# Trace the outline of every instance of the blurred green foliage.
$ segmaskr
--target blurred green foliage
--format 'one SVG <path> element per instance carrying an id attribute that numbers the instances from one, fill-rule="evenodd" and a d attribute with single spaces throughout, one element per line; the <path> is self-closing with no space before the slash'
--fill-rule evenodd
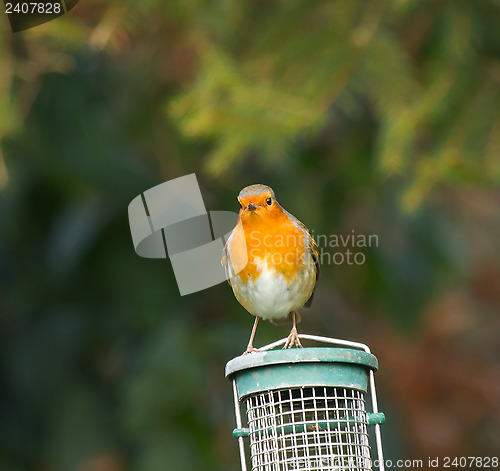
<path id="1" fill-rule="evenodd" d="M 223 378 L 224 363 L 244 350 L 252 322 L 225 284 L 181 299 L 169 262 L 138 258 L 133 251 L 127 219 L 127 204 L 139 193 L 166 180 L 196 171 L 208 210 L 237 210 L 236 195 L 243 186 L 259 182 L 272 185 L 281 203 L 317 234 L 377 234 L 379 246 L 362 249 L 367 261 L 364 265 L 324 264 L 314 303 L 298 330 L 366 341 L 381 359 L 380 393 L 390 419 L 386 427 L 388 456 L 491 455 L 499 449 L 500 410 L 489 397 L 500 388 L 498 380 L 500 309 L 500 192 L 500 7 L 497 1 L 361 0 L 274 2 L 184 1 L 81 1 L 69 15 L 31 30 L 11 35 L 5 15 L 0 18 L 0 405 L 0 468 L 11 471 L 228 470 L 238 468 L 237 446 L 230 434 L 234 424 L 230 384 Z M 260 324 L 256 343 L 264 344 L 286 335 L 288 327 Z"/>

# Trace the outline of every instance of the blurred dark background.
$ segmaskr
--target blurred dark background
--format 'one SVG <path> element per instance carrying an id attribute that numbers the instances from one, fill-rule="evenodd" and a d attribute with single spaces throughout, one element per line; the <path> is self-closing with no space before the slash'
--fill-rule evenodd
<path id="1" fill-rule="evenodd" d="M 382 432 L 388 459 L 498 455 L 500 444 L 500 39 L 500 4 L 494 0 L 461 1 L 399 0 L 274 1 L 176 0 L 111 1 L 83 0 L 64 18 L 12 35 L 6 15 L 0 15 L 0 469 L 6 471 L 239 470 L 231 386 L 224 377 L 224 363 L 244 351 L 253 320 L 235 299 L 227 284 L 181 298 L 168 260 L 140 259 L 133 250 L 126 207 L 136 195 L 160 183 L 195 171 L 208 209 L 237 211 L 236 194 L 246 185 L 259 182 L 273 187 L 281 203 L 318 235 L 375 234 L 379 245 L 355 249 L 366 256 L 364 265 L 324 264 L 312 308 L 305 312 L 298 331 L 366 342 L 380 360 L 380 371 L 376 376 L 381 405 L 388 418 Z M 260 323 L 255 345 L 262 345 L 286 336 L 290 327 Z"/>

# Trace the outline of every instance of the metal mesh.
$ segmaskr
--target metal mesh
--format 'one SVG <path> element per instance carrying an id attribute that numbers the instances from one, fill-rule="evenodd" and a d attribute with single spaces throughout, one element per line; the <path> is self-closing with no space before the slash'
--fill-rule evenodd
<path id="1" fill-rule="evenodd" d="M 337 387 L 306 387 L 262 392 L 249 396 L 246 401 L 249 430 L 252 471 L 327 470 L 371 470 L 371 463 L 364 395 L 361 391 Z"/>

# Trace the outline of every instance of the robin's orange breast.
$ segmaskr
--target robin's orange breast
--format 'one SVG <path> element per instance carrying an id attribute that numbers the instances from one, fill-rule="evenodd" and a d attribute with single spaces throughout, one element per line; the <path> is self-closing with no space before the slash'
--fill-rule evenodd
<path id="1" fill-rule="evenodd" d="M 241 281 L 246 282 L 259 277 L 263 265 L 276 271 L 288 282 L 296 278 L 304 264 L 304 258 L 307 253 L 307 243 L 306 236 L 301 228 L 296 226 L 285 214 L 277 214 L 264 217 L 257 215 L 239 223 L 234 232 L 229 248 L 233 263 L 247 259 L 246 265 L 238 274 Z"/>

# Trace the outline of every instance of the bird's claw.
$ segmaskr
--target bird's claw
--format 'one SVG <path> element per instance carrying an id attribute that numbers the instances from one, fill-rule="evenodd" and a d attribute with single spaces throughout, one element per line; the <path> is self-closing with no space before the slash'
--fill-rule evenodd
<path id="1" fill-rule="evenodd" d="M 252 347 L 254 346 L 248 346 L 246 350 L 242 355 L 245 355 L 256 352 L 260 352 L 262 350 Z"/>
<path id="2" fill-rule="evenodd" d="M 287 349 L 291 348 L 295 346 L 296 347 L 303 348 L 303 347 L 299 339 L 298 333 L 296 327 L 294 326 L 291 331 L 284 345 L 283 349 Z"/>

